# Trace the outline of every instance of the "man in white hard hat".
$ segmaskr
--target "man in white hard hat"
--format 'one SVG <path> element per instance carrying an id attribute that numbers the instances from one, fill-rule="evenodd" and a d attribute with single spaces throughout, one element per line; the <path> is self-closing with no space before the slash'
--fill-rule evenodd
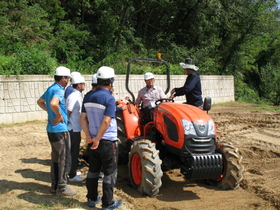
<path id="1" fill-rule="evenodd" d="M 69 95 L 73 92 L 72 79 L 73 78 L 76 76 L 81 76 L 81 74 L 82 73 L 78 72 L 75 71 L 71 73 L 71 77 L 70 80 L 71 84 L 66 88 L 64 98 L 65 96 L 65 101 L 67 99 Z"/>
<path id="2" fill-rule="evenodd" d="M 143 124 L 146 124 L 147 122 L 152 120 L 150 111 L 155 107 L 155 101 L 157 101 L 159 99 L 166 98 L 166 96 L 161 87 L 157 86 L 154 86 L 154 81 L 155 83 L 154 75 L 150 72 L 148 72 L 144 74 L 144 80 L 146 84 L 146 86 L 139 91 L 135 102 L 137 106 L 140 106 L 141 104 L 141 111 L 143 114 Z"/>
<path id="3" fill-rule="evenodd" d="M 203 108 L 203 104 L 201 86 L 201 82 L 200 77 L 198 73 L 199 68 L 196 66 L 194 60 L 190 58 L 186 58 L 185 63 L 180 63 L 180 66 L 184 69 L 184 73 L 188 76 L 183 87 L 174 88 L 171 90 L 171 94 L 170 98 L 175 98 L 173 97 L 185 95 L 186 99 L 186 103 L 200 108 L 202 109 Z"/>
<path id="4" fill-rule="evenodd" d="M 116 105 L 115 100 L 110 91 L 113 86 L 115 74 L 114 69 L 106 66 L 101 66 L 96 73 L 98 86 L 95 91 L 92 91 L 84 97 L 82 108 L 81 118 L 80 119 L 83 130 L 85 133 L 87 142 L 90 146 L 89 157 L 89 170 L 87 176 L 86 185 L 88 193 L 87 192 L 88 206 L 93 207 L 102 200 L 98 195 L 98 182 L 100 171 L 103 171 L 104 175 L 102 189 L 103 187 L 102 208 L 105 209 L 115 209 L 122 205 L 123 201 L 121 200 L 114 200 L 113 196 L 114 188 L 117 177 L 117 159 L 118 155 L 117 142 L 117 134 L 116 111 Z"/>
<path id="5" fill-rule="evenodd" d="M 79 75 L 76 75 L 71 78 L 72 88 L 73 86 L 73 92 L 67 97 L 66 102 L 66 108 L 68 112 L 68 119 L 69 117 L 68 126 L 68 130 L 70 134 L 71 140 L 71 159 L 72 164 L 71 169 L 68 176 L 69 176 L 69 181 L 72 182 L 81 182 L 85 180 L 85 178 L 78 175 L 76 171 L 78 162 L 79 153 L 81 138 L 81 133 L 82 129 L 80 123 L 80 119 L 83 96 L 82 93 L 85 89 L 85 80 L 83 76 Z"/>
<path id="6" fill-rule="evenodd" d="M 48 117 L 48 121 L 46 130 L 48 135 L 49 141 L 51 145 L 51 186 L 51 192 L 67 196 L 70 196 L 76 194 L 76 191 L 71 189 L 67 186 L 67 176 L 71 166 L 70 143 L 70 138 L 67 126 L 68 119 L 67 112 L 65 107 L 64 90 L 68 83 L 70 78 L 70 69 L 62 66 L 56 68 L 54 76 L 55 83 L 49 87 L 41 97 L 37 100 L 37 104 L 44 110 L 47 111 Z"/>
<path id="7" fill-rule="evenodd" d="M 92 75 L 91 83 L 92 89 L 87 92 L 86 95 L 93 91 L 97 88 L 97 78 L 95 73 L 94 75 Z"/>

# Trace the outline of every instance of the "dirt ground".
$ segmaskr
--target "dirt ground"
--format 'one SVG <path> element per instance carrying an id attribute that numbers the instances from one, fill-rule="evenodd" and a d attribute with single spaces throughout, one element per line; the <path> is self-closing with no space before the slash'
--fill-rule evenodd
<path id="1" fill-rule="evenodd" d="M 217 106 L 212 108 L 209 113 L 217 124 L 220 140 L 228 140 L 241 151 L 245 168 L 244 178 L 239 189 L 226 191 L 201 182 L 192 182 L 184 179 L 178 170 L 166 171 L 162 179 L 163 184 L 158 195 L 154 197 L 142 196 L 131 188 L 128 177 L 127 165 L 119 165 L 118 180 L 115 190 L 115 199 L 124 199 L 124 204 L 118 209 L 123 210 L 169 210 L 192 209 L 225 209 L 229 210 L 244 209 L 269 209 L 280 209 L 280 112 L 270 112 L 252 111 L 253 106 L 235 104 L 228 106 Z M 42 122 L 31 122 L 22 124 L 5 126 L 0 126 L 0 140 L 1 144 L 0 153 L 0 209 L 89 209 L 86 205 L 86 190 L 85 183 L 69 185 L 78 192 L 75 196 L 67 197 L 52 195 L 50 191 L 49 165 L 50 161 L 50 148 L 45 129 L 46 121 Z M 81 167 L 82 176 L 86 176 L 87 167 Z M 101 205 L 99 204 L 93 209 L 101 209 Z"/>

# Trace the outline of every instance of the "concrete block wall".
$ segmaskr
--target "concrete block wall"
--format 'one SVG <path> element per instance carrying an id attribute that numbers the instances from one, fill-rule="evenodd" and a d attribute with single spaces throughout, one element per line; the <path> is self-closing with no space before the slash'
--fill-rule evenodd
<path id="1" fill-rule="evenodd" d="M 54 81 L 53 76 L 45 75 L 27 75 L 17 76 L 13 75 L 9 76 L 0 75 L 0 124 L 8 124 L 39 120 L 46 120 L 47 116 L 46 112 L 40 109 L 40 108 L 37 104 L 37 100 Z M 202 75 L 201 77 L 203 98 L 210 95 L 213 104 L 223 102 L 234 101 L 234 80 L 233 76 L 214 76 Z M 131 97 L 125 87 L 126 75 L 118 75 L 115 79 L 114 88 L 115 90 L 114 95 L 116 99 L 123 99 L 127 96 Z M 130 75 L 129 86 L 136 99 L 138 90 L 145 86 L 143 75 Z M 170 90 L 175 87 L 181 87 L 184 83 L 187 75 L 171 75 L 170 88 L 169 92 L 165 95 L 170 96 Z M 165 91 L 167 87 L 166 75 L 155 75 L 155 85 L 161 87 Z M 91 88 L 91 75 L 84 75 L 86 82 L 86 89 L 84 93 L 88 92 Z M 181 103 L 185 101 L 185 96 L 175 98 L 175 103 Z"/>

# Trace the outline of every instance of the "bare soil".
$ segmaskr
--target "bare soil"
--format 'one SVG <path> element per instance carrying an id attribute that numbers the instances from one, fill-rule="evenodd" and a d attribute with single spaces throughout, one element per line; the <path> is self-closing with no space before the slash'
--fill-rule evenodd
<path id="1" fill-rule="evenodd" d="M 237 105 L 213 107 L 209 113 L 217 124 L 220 140 L 226 140 L 232 142 L 234 146 L 239 148 L 243 157 L 243 164 L 245 168 L 244 178 L 239 189 L 226 191 L 207 184 L 203 182 L 192 182 L 184 179 L 178 170 L 166 171 L 162 179 L 163 184 L 158 195 L 151 197 L 141 195 L 130 186 L 126 165 L 119 165 L 118 180 L 115 189 L 115 199 L 124 199 L 124 204 L 118 209 L 123 210 L 168 210 L 191 209 L 225 209 L 229 210 L 244 209 L 266 209 L 271 210 L 280 208 L 280 112 L 252 111 L 253 105 Z M 50 153 L 50 147 L 45 130 L 46 122 L 32 122 L 21 124 L 5 126 L 0 127 L 0 140 L 1 144 L 0 153 L 0 209 L 89 209 L 86 205 L 86 190 L 85 183 L 73 184 L 68 185 L 79 192 L 74 196 L 69 197 L 57 196 L 50 193 L 50 177 L 49 173 Z M 80 168 L 82 176 L 86 176 L 87 166 Z M 93 209 L 101 209 L 101 205 L 99 204 Z"/>

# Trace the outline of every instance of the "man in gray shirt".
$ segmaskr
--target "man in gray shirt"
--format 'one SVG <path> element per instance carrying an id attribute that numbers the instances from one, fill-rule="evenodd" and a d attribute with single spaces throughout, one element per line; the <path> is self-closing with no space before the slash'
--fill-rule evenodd
<path id="1" fill-rule="evenodd" d="M 151 72 L 147 72 L 146 74 L 145 72 L 144 78 L 146 85 L 146 86 L 139 91 L 138 94 L 136 101 L 136 106 L 140 106 L 141 104 L 141 111 L 143 114 L 143 119 L 141 123 L 141 124 L 145 124 L 148 122 L 152 120 L 151 115 L 151 111 L 155 106 L 155 101 L 157 101 L 159 99 L 166 98 L 166 96 L 161 87 L 155 86 L 154 87 L 154 83 L 155 81 L 154 76 Z"/>

